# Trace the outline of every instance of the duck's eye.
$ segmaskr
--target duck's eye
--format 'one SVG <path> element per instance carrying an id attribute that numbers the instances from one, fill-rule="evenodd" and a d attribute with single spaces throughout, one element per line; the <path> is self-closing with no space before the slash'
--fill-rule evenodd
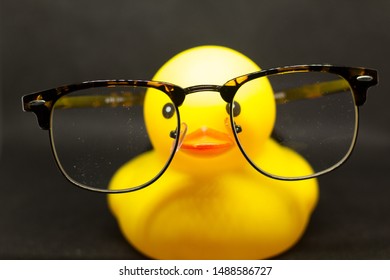
<path id="1" fill-rule="evenodd" d="M 241 113 L 241 107 L 239 103 L 235 101 L 233 103 L 233 116 L 236 117 Z M 227 113 L 230 114 L 230 104 L 227 104 L 226 107 Z"/>
<path id="2" fill-rule="evenodd" d="M 169 103 L 165 104 L 162 110 L 162 115 L 163 113 L 164 118 L 168 119 L 172 117 L 174 115 L 175 111 L 174 105 L 172 103 Z"/>

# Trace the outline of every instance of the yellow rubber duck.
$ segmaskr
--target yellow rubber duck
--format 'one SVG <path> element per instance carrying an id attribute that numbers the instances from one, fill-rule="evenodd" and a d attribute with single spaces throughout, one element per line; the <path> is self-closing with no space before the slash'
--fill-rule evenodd
<path id="1" fill-rule="evenodd" d="M 233 140 L 227 121 L 226 102 L 222 100 L 218 93 L 200 92 L 187 95 L 183 105 L 179 108 L 181 121 L 187 130 L 171 164 L 164 174 L 150 186 L 141 190 L 124 194 L 114 194 L 108 196 L 109 207 L 118 221 L 122 233 L 133 246 L 149 257 L 157 259 L 263 259 L 272 257 L 286 250 L 295 244 L 303 234 L 318 198 L 318 187 L 316 179 L 290 182 L 271 179 L 256 171 L 246 160 Z M 228 48 L 217 46 L 202 46 L 187 50 L 173 57 L 156 74 L 152 80 L 169 82 L 184 87 L 205 84 L 221 85 L 234 77 L 261 70 L 256 64 L 241 53 Z M 262 135 L 257 135 L 265 141 L 252 144 L 265 146 L 264 152 L 260 155 L 269 168 L 298 169 L 311 168 L 299 155 L 276 144 L 269 136 L 275 122 L 275 106 L 272 89 L 269 85 L 265 85 L 264 94 L 256 94 L 246 100 L 242 100 L 240 106 L 240 125 L 247 127 L 251 125 L 251 114 L 245 114 L 245 108 L 250 108 L 253 98 L 262 98 L 263 112 Z M 159 148 L 164 146 L 164 139 L 157 139 L 153 132 L 163 124 L 162 116 L 156 116 L 151 112 L 161 111 L 163 101 L 147 96 L 145 102 L 145 121 L 154 149 L 137 158 L 130 161 L 117 171 L 110 184 L 111 190 L 154 168 L 149 159 L 152 153 L 160 153 Z M 277 162 L 279 153 L 290 153 L 290 164 L 286 166 Z M 240 141 L 251 141 L 251 134 L 246 137 L 241 135 Z"/>

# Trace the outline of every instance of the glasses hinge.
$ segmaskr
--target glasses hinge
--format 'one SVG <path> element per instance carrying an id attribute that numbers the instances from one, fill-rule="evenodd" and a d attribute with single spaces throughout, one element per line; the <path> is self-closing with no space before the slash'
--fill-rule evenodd
<path id="1" fill-rule="evenodd" d="M 368 75 L 360 75 L 362 76 L 358 76 L 356 79 L 360 82 L 371 82 L 374 78 L 372 76 Z"/>
<path id="2" fill-rule="evenodd" d="M 44 100 L 31 100 L 33 101 L 29 101 L 24 108 L 25 111 L 29 111 L 35 109 L 33 108 L 39 107 L 45 105 L 46 101 Z"/>

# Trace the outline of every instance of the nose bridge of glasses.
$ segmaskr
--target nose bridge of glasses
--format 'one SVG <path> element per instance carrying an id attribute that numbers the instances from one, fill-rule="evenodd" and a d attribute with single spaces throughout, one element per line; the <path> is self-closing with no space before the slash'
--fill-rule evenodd
<path id="1" fill-rule="evenodd" d="M 182 105 L 179 108 L 181 122 L 187 123 L 189 133 L 201 128 L 207 127 L 223 131 L 227 130 L 226 129 L 225 119 L 228 117 L 228 113 L 226 109 L 226 102 L 221 97 L 219 93 L 220 86 L 208 85 L 202 85 L 185 89 L 187 94 L 186 98 Z M 198 93 L 196 94 L 189 94 L 191 93 Z"/>
<path id="2" fill-rule="evenodd" d="M 187 104 L 183 107 L 188 107 L 188 106 L 193 108 L 198 107 L 203 109 L 201 110 L 206 110 L 206 108 L 216 105 L 220 106 L 230 102 L 230 99 L 226 99 L 222 91 L 224 86 L 214 85 L 198 85 L 185 88 L 184 91 L 186 97 L 184 102 L 179 105 Z"/>
<path id="3" fill-rule="evenodd" d="M 213 85 L 207 84 L 209 85 L 199 85 L 188 87 L 184 89 L 185 95 L 202 92 L 217 92 L 219 93 L 221 98 L 227 103 L 233 102 L 232 101 L 234 93 L 236 90 L 234 87 L 232 92 L 232 88 L 225 86 Z"/>
<path id="4" fill-rule="evenodd" d="M 186 95 L 193 93 L 200 92 L 210 91 L 219 92 L 221 88 L 221 86 L 215 85 L 198 85 L 194 86 L 188 87 L 184 89 Z"/>

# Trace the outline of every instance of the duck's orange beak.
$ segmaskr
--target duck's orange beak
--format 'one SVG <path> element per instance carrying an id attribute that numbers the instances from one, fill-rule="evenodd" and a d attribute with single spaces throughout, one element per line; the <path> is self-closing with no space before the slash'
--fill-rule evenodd
<path id="1" fill-rule="evenodd" d="M 221 154 L 225 152 L 234 146 L 234 142 L 231 137 L 227 134 L 211 128 L 206 127 L 202 127 L 189 134 L 185 135 L 180 147 L 180 151 L 194 155 L 203 156 L 213 156 Z"/>

